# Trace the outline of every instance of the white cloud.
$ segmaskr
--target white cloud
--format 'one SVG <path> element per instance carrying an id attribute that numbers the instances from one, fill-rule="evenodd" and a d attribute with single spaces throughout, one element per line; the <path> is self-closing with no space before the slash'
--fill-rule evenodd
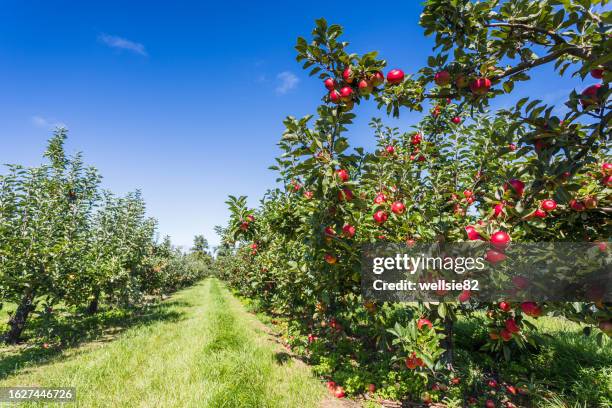
<path id="1" fill-rule="evenodd" d="M 31 117 L 32 124 L 38 127 L 47 129 L 66 128 L 68 127 L 62 122 L 57 121 L 54 119 L 47 118 L 40 116 L 36 115 Z"/>
<path id="2" fill-rule="evenodd" d="M 299 82 L 299 78 L 294 74 L 288 71 L 284 71 L 277 75 L 278 85 L 275 91 L 279 94 L 284 94 L 292 89 L 296 88 Z"/>
<path id="3" fill-rule="evenodd" d="M 140 55 L 144 56 L 148 55 L 145 48 L 143 44 L 131 41 L 127 39 L 121 37 L 105 34 L 101 34 L 98 36 L 98 40 L 109 47 L 118 49 L 123 50 L 127 50 Z"/>

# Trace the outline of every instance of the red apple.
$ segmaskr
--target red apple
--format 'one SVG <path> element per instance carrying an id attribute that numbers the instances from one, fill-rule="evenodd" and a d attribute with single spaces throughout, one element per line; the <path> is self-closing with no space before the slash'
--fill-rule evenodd
<path id="1" fill-rule="evenodd" d="M 515 151 L 517 148 L 516 144 L 512 143 L 511 142 L 508 146 L 509 150 L 511 151 Z"/>
<path id="2" fill-rule="evenodd" d="M 390 71 L 389 71 L 387 75 L 387 82 L 392 85 L 397 84 L 403 82 L 405 76 L 403 71 L 399 69 L 394 69 Z"/>
<path id="3" fill-rule="evenodd" d="M 533 317 L 538 317 L 540 316 L 542 312 L 540 307 L 534 302 L 523 302 L 521 305 L 521 310 L 527 315 Z"/>
<path id="4" fill-rule="evenodd" d="M 485 403 L 485 408 L 496 408 L 496 405 L 494 401 L 490 399 L 487 399 Z"/>
<path id="5" fill-rule="evenodd" d="M 343 182 L 347 182 L 349 179 L 349 173 L 344 169 L 340 169 L 336 171 L 336 174 L 341 181 Z"/>
<path id="6" fill-rule="evenodd" d="M 510 179 L 504 186 L 504 190 L 507 191 L 510 187 L 518 197 L 522 196 L 524 192 L 525 184 L 521 181 L 517 179 Z"/>
<path id="7" fill-rule="evenodd" d="M 596 84 L 588 87 L 581 93 L 581 97 L 580 102 L 584 108 L 589 106 L 599 104 L 599 100 L 597 94 L 602 85 L 600 84 Z"/>
<path id="8" fill-rule="evenodd" d="M 385 151 L 389 154 L 391 155 L 394 154 L 395 150 L 394 146 L 393 145 L 389 145 L 385 147 Z"/>
<path id="9" fill-rule="evenodd" d="M 336 84 L 334 79 L 332 78 L 327 78 L 324 82 L 324 86 L 330 91 L 334 90 Z"/>
<path id="10" fill-rule="evenodd" d="M 400 214 L 404 213 L 405 209 L 405 205 L 401 202 L 399 201 L 395 201 L 391 206 L 391 211 L 396 214 Z"/>
<path id="11" fill-rule="evenodd" d="M 506 255 L 502 252 L 494 249 L 489 249 L 486 253 L 484 259 L 488 261 L 488 262 L 492 264 L 496 264 L 506 259 Z"/>
<path id="12" fill-rule="evenodd" d="M 504 208 L 504 204 L 500 203 L 499 203 L 495 205 L 494 210 L 494 217 L 499 217 L 503 212 Z"/>
<path id="13" fill-rule="evenodd" d="M 540 205 L 541 209 L 547 212 L 550 212 L 556 209 L 557 205 L 556 201 L 551 199 L 545 199 L 547 200 L 543 200 Z"/>
<path id="14" fill-rule="evenodd" d="M 596 79 L 602 79 L 604 74 L 604 69 L 600 68 L 595 68 L 590 71 L 591 76 Z"/>
<path id="15" fill-rule="evenodd" d="M 537 218 L 544 218 L 548 215 L 547 214 L 544 210 L 540 209 L 537 209 L 533 212 L 533 216 Z"/>
<path id="16" fill-rule="evenodd" d="M 343 72 L 342 76 L 345 82 L 349 84 L 352 83 L 353 79 L 353 73 L 351 67 L 349 66 L 348 68 L 347 66 Z"/>
<path id="17" fill-rule="evenodd" d="M 429 326 L 430 329 L 433 329 L 433 326 L 430 320 L 424 318 L 420 318 L 417 322 L 417 327 L 420 331 L 423 327 L 424 326 Z"/>
<path id="18" fill-rule="evenodd" d="M 457 116 L 455 117 L 454 117 L 450 120 L 455 124 L 460 124 L 461 122 L 461 118 Z"/>
<path id="19" fill-rule="evenodd" d="M 511 385 L 507 385 L 506 387 L 506 391 L 511 394 L 513 395 L 517 395 L 518 391 L 517 391 L 516 387 L 515 387 Z"/>
<path id="20" fill-rule="evenodd" d="M 330 236 L 335 236 L 336 234 L 335 230 L 332 227 L 328 226 L 324 228 L 324 231 L 325 235 Z"/>
<path id="21" fill-rule="evenodd" d="M 466 191 L 465 189 L 463 193 L 464 197 L 468 198 L 472 197 L 473 193 L 471 190 L 467 189 Z"/>
<path id="22" fill-rule="evenodd" d="M 476 79 L 470 83 L 470 89 L 474 95 L 485 95 L 489 90 L 491 86 L 491 81 L 487 78 L 478 78 Z"/>
<path id="23" fill-rule="evenodd" d="M 421 143 L 422 139 L 422 134 L 420 133 L 416 133 L 412 135 L 411 140 L 411 144 L 416 146 L 417 145 Z"/>
<path id="24" fill-rule="evenodd" d="M 493 234 L 492 235 L 490 241 L 493 246 L 499 249 L 504 249 L 507 247 L 511 240 L 509 234 L 504 231 L 498 231 Z"/>
<path id="25" fill-rule="evenodd" d="M 376 389 L 376 388 L 375 384 L 371 383 L 368 386 L 368 392 L 371 393 L 375 393 Z"/>
<path id="26" fill-rule="evenodd" d="M 512 318 L 510 318 L 506 320 L 505 325 L 506 329 L 511 333 L 518 333 L 520 330 L 519 326 L 517 325 L 515 320 Z"/>
<path id="27" fill-rule="evenodd" d="M 449 72 L 444 70 L 445 71 L 440 71 L 435 74 L 434 77 L 434 82 L 439 86 L 445 86 L 449 84 L 451 80 L 451 76 Z"/>
<path id="28" fill-rule="evenodd" d="M 497 388 L 498 386 L 498 384 L 496 380 L 492 379 L 487 382 L 489 383 L 487 383 L 490 388 Z"/>
<path id="29" fill-rule="evenodd" d="M 351 87 L 345 86 L 340 89 L 340 96 L 343 101 L 349 101 L 351 98 L 353 94 L 353 90 Z"/>
<path id="30" fill-rule="evenodd" d="M 291 183 L 293 191 L 296 192 L 297 192 L 302 188 L 302 184 L 297 181 L 298 180 L 293 180 Z"/>
<path id="31" fill-rule="evenodd" d="M 379 224 L 382 224 L 386 222 L 388 218 L 388 214 L 385 212 L 381 210 L 374 212 L 373 217 L 374 221 Z"/>
<path id="32" fill-rule="evenodd" d="M 603 172 L 606 174 L 612 174 L 612 163 L 610 163 L 604 162 L 601 167 Z"/>
<path id="33" fill-rule="evenodd" d="M 466 302 L 470 299 L 471 295 L 471 292 L 468 290 L 463 290 L 458 296 L 458 297 L 459 302 Z"/>
<path id="34" fill-rule="evenodd" d="M 598 200 L 597 197 L 592 196 L 588 196 L 587 198 L 586 196 L 583 202 L 586 208 L 588 209 L 592 209 L 597 208 L 598 204 Z"/>
<path id="35" fill-rule="evenodd" d="M 331 265 L 335 264 L 337 262 L 337 258 L 333 255 L 328 253 L 324 255 L 324 261 Z"/>
<path id="36" fill-rule="evenodd" d="M 353 238 L 356 232 L 356 228 L 353 226 L 349 224 L 345 224 L 342 229 L 344 235 L 349 238 Z"/>
<path id="37" fill-rule="evenodd" d="M 374 201 L 375 204 L 381 204 L 385 202 L 386 202 L 387 198 L 383 193 L 378 193 L 375 198 Z"/>
<path id="38" fill-rule="evenodd" d="M 331 391 L 335 390 L 336 386 L 336 383 L 333 381 L 327 381 L 326 384 L 327 389 Z"/>
<path id="39" fill-rule="evenodd" d="M 240 225 L 240 229 L 243 231 L 247 231 L 249 227 L 249 223 L 247 222 L 242 222 Z"/>
<path id="40" fill-rule="evenodd" d="M 382 72 L 378 71 L 373 74 L 372 75 L 371 80 L 372 86 L 376 87 L 384 83 L 384 76 Z"/>
<path id="41" fill-rule="evenodd" d="M 506 301 L 500 301 L 498 305 L 501 310 L 505 312 L 509 312 L 511 309 L 511 304 Z"/>
<path id="42" fill-rule="evenodd" d="M 367 95 L 371 93 L 373 89 L 373 88 L 372 84 L 368 81 L 364 79 L 363 79 L 359 81 L 358 86 L 359 91 L 361 95 Z"/>
<path id="43" fill-rule="evenodd" d="M 314 194 L 312 191 L 305 191 L 303 194 L 305 198 L 309 200 L 313 198 Z"/>
<path id="44" fill-rule="evenodd" d="M 476 230 L 473 226 L 470 225 L 465 227 L 466 232 L 469 240 L 482 240 L 482 238 L 481 236 Z"/>
<path id="45" fill-rule="evenodd" d="M 334 392 L 335 397 L 340 398 L 344 398 L 345 396 L 346 395 L 344 390 L 343 387 L 339 386 L 337 386 Z"/>
<path id="46" fill-rule="evenodd" d="M 569 205 L 571 209 L 575 210 L 573 211 L 581 212 L 585 210 L 586 208 L 585 204 L 583 202 L 573 199 L 569 201 Z"/>
<path id="47" fill-rule="evenodd" d="M 353 198 L 353 194 L 351 190 L 347 188 L 344 188 L 338 192 L 338 200 L 341 201 L 351 201 Z"/>
<path id="48" fill-rule="evenodd" d="M 406 358 L 405 363 L 406 367 L 410 369 L 416 369 L 416 367 L 420 366 L 424 366 L 423 360 L 417 357 L 416 358 L 416 354 L 414 351 L 410 356 Z"/>
<path id="49" fill-rule="evenodd" d="M 339 92 L 335 90 L 331 90 L 329 94 L 329 98 L 332 103 L 339 103 L 341 99 L 341 96 Z"/>

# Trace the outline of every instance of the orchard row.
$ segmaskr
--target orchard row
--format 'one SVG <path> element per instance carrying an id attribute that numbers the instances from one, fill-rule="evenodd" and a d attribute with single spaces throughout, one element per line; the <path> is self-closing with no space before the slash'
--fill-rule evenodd
<path id="1" fill-rule="evenodd" d="M 533 334 L 541 317 L 548 314 L 580 323 L 602 343 L 612 332 L 612 305 L 602 292 L 573 304 L 533 301 L 517 303 L 501 298 L 495 303 L 476 302 L 468 292 L 457 293 L 456 302 L 401 304 L 374 301 L 361 297 L 361 245 L 382 242 L 414 244 L 481 240 L 490 242 L 486 260 L 503 268 L 507 250 L 514 242 L 591 241 L 592 256 L 602 262 L 610 259 L 608 220 L 611 210 L 610 103 L 609 29 L 601 26 L 604 17 L 572 1 L 560 13 L 551 0 L 537 3 L 515 0 L 476 3 L 427 0 L 420 21 L 426 33 L 435 35 L 437 53 L 428 58 L 427 65 L 411 76 L 395 68 L 383 75 L 387 63 L 372 52 L 360 55 L 347 52 L 348 43 L 339 40 L 343 28 L 318 19 L 310 41 L 299 37 L 296 57 L 312 75 L 318 75 L 328 90 L 315 116 L 287 117 L 279 146 L 282 152 L 272 169 L 278 172 L 282 187 L 267 191 L 259 209 L 248 209 L 245 197 L 230 197 L 228 203 L 232 216 L 223 236 L 225 250 L 216 263 L 223 277 L 236 289 L 282 322 L 286 347 L 307 357 L 338 397 L 361 394 L 367 397 L 417 401 L 428 404 L 451 401 L 456 406 L 512 407 L 539 404 L 550 392 L 568 395 L 572 402 L 594 406 L 609 397 L 603 391 L 580 396 L 547 378 L 535 387 L 532 359 L 537 359 L 539 348 Z M 529 81 L 529 70 L 545 64 L 560 75 L 592 76 L 602 82 L 568 94 L 565 106 L 556 110 L 539 100 L 519 99 L 514 106 L 489 113 L 488 101 L 502 94 L 511 94 L 517 81 Z M 408 131 L 385 126 L 379 118 L 371 122 L 378 147 L 373 153 L 359 147 L 351 149 L 347 133 L 355 116 L 352 105 L 372 98 L 384 112 L 398 116 L 403 108 L 425 113 Z M 467 351 L 456 347 L 457 322 L 479 318 L 486 335 Z M 496 362 L 480 369 L 463 366 L 467 354 L 485 353 L 487 361 Z M 528 290 L 530 282 L 522 276 L 512 281 L 517 290 Z M 518 12 L 530 23 L 516 23 Z"/>
<path id="2" fill-rule="evenodd" d="M 145 204 L 139 192 L 118 197 L 107 191 L 100 190 L 100 176 L 94 168 L 85 166 L 80 154 L 70 157 L 64 152 L 65 130 L 59 129 L 49 142 L 45 155 L 49 162 L 39 167 L 29 168 L 17 165 L 9 165 L 6 174 L 0 175 L 0 309 L 10 303 L 17 306 L 10 314 L 5 340 L 11 344 L 19 341 L 30 317 L 35 314 L 50 321 L 54 319 L 54 307 L 59 304 L 65 307 L 77 307 L 90 314 L 96 313 L 101 303 L 113 307 L 130 307 L 140 304 L 149 297 L 159 296 L 195 282 L 207 272 L 207 257 L 204 253 L 185 255 L 173 248 L 168 238 L 161 242 L 157 241 L 155 220 L 145 216 Z"/>

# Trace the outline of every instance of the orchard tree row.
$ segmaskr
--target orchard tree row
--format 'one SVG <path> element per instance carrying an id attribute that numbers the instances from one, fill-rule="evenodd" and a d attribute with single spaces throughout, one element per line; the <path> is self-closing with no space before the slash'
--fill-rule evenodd
<path id="1" fill-rule="evenodd" d="M 420 21 L 426 34 L 435 36 L 435 54 L 429 57 L 426 66 L 410 75 L 380 59 L 375 51 L 361 55 L 349 52 L 340 27 L 318 19 L 311 40 L 297 39 L 297 60 L 322 82 L 323 96 L 316 117 L 287 118 L 275 170 L 283 187 L 266 192 L 260 208 L 248 209 L 245 197 L 230 197 L 231 220 L 223 232 L 226 253 L 216 261 L 223 277 L 242 294 L 256 301 L 271 313 L 288 318 L 287 345 L 309 356 L 336 395 L 364 394 L 429 403 L 442 400 L 462 406 L 478 404 L 490 407 L 523 405 L 542 396 L 529 383 L 529 364 L 523 355 L 538 349 L 532 334 L 538 318 L 544 315 L 562 316 L 580 323 L 603 343 L 612 332 L 612 311 L 603 291 L 577 303 L 509 302 L 479 303 L 466 292 L 458 293 L 455 302 L 408 304 L 382 303 L 360 297 L 362 243 L 457 242 L 475 240 L 491 242 L 485 258 L 492 264 L 504 262 L 506 248 L 514 242 L 592 241 L 594 256 L 609 257 L 612 170 L 609 125 L 611 118 L 609 81 L 612 77 L 610 13 L 600 11 L 606 1 L 490 1 L 486 2 L 427 0 Z M 544 65 L 559 75 L 583 78 L 588 84 L 568 94 L 565 106 L 550 106 L 537 99 L 522 98 L 512 107 L 489 113 L 488 103 L 501 94 L 512 94 L 515 82 L 530 80 L 530 70 Z M 485 316 L 486 337 L 481 347 L 495 360 L 525 367 L 519 372 L 491 371 L 478 377 L 456 365 L 456 322 L 464 316 Z M 378 148 L 373 152 L 351 147 L 347 134 L 358 105 L 372 99 L 385 112 L 398 117 L 404 109 L 423 112 L 423 119 L 404 131 L 386 126 L 380 118 L 371 121 Z M 591 406 L 612 399 L 608 390 L 595 388 L 589 396 L 577 398 Z M 516 282 L 518 291 L 530 282 Z"/>
<path id="2" fill-rule="evenodd" d="M 81 155 L 67 156 L 64 149 L 66 130 L 58 129 L 50 140 L 44 156 L 49 162 L 38 167 L 29 168 L 18 165 L 9 165 L 5 174 L 0 175 L 0 309 L 8 303 L 16 304 L 16 309 L 11 313 L 4 339 L 9 343 L 18 343 L 29 318 L 35 313 L 51 315 L 56 304 L 81 307 L 89 314 L 96 313 L 101 302 L 114 307 L 129 307 L 139 304 L 148 296 L 159 296 L 195 282 L 205 274 L 210 261 L 205 240 L 188 256 L 173 247 L 168 238 L 158 243 L 156 231 L 157 221 L 145 215 L 145 204 L 139 192 L 131 193 L 121 197 L 100 189 L 101 177 L 95 169 L 85 165 Z"/>

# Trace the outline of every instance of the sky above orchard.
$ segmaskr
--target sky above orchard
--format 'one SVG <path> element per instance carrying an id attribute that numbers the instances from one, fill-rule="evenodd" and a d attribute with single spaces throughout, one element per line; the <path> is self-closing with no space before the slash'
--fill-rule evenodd
<path id="1" fill-rule="evenodd" d="M 391 3 L 362 2 L 214 2 L 192 1 L 169 2 L 117 1 L 91 2 L 5 0 L 0 13 L 0 163 L 39 164 L 45 144 L 55 126 L 64 125 L 69 129 L 68 152 L 83 151 L 87 162 L 98 168 L 104 177 L 103 186 L 119 194 L 141 188 L 150 214 L 160 221 L 160 233 L 170 235 L 176 245 L 190 246 L 194 235 L 204 233 L 212 244 L 219 242 L 213 231 L 214 225 L 225 224 L 228 214 L 224 202 L 228 194 L 249 196 L 249 205 L 256 206 L 264 191 L 274 186 L 276 174 L 267 169 L 279 151 L 276 146 L 282 132 L 282 120 L 286 115 L 301 116 L 314 112 L 325 90 L 318 79 L 309 77 L 295 61 L 294 47 L 297 36 L 308 37 L 317 17 L 345 26 L 345 39 L 351 43 L 349 51 L 361 53 L 377 49 L 391 68 L 401 68 L 409 74 L 424 65 L 434 42 L 424 35 L 417 21 L 422 8 L 416 0 Z M 494 108 L 504 107 L 524 96 L 538 97 L 548 103 L 560 104 L 574 87 L 579 89 L 595 81 L 557 77 L 547 66 L 534 70 L 530 83 L 518 83 L 512 95 L 496 99 Z M 400 119 L 390 119 L 368 102 L 355 108 L 358 117 L 349 134 L 352 145 L 372 149 L 375 143 L 367 122 L 374 116 L 383 117 L 386 123 L 408 130 L 422 115 L 403 110 Z"/>

